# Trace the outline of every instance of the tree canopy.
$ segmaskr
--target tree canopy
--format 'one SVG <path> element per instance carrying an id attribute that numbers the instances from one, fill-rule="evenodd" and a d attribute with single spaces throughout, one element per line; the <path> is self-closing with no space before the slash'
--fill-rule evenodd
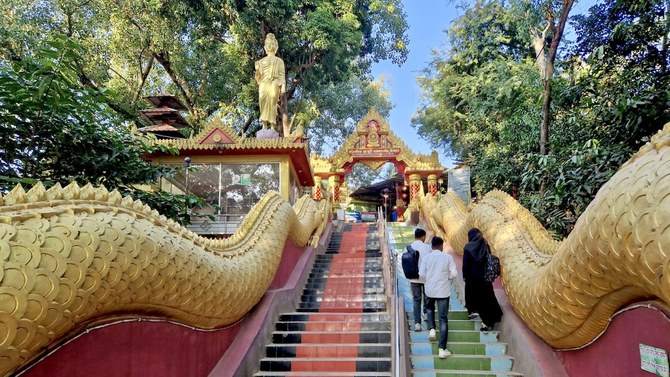
<path id="1" fill-rule="evenodd" d="M 162 194 L 152 196 L 134 190 L 135 184 L 153 181 L 163 170 L 144 163 L 140 157 L 154 147 L 129 132 L 133 125 L 141 126 L 137 111 L 150 105 L 142 97 L 165 93 L 175 94 L 187 108 L 186 117 L 194 133 L 211 117 L 218 117 L 241 133 L 251 134 L 261 126 L 258 122 L 257 85 L 253 79 L 254 61 L 264 56 L 263 39 L 270 31 L 279 38 L 279 55 L 287 66 L 287 95 L 282 100 L 282 115 L 303 126 L 315 152 L 322 152 L 340 143 L 353 130 L 355 122 L 374 106 L 384 115 L 392 108 L 382 82 L 373 82 L 370 73 L 371 63 L 387 59 L 401 65 L 407 57 L 407 26 L 400 0 L 297 1 L 293 0 L 248 1 L 212 0 L 172 0 L 168 1 L 102 0 L 22 1 L 8 0 L 0 3 L 0 126 L 2 149 L 0 165 L 0 191 L 17 182 L 91 182 L 135 193 L 178 218 L 180 204 L 195 198 L 171 198 Z"/>
<path id="2" fill-rule="evenodd" d="M 546 48 L 547 37 L 538 39 L 547 26 L 546 2 L 478 0 L 446 31 L 450 48 L 435 56 L 420 78 L 424 101 L 413 122 L 419 134 L 431 141 L 433 147 L 446 149 L 472 166 L 476 190 L 481 194 L 496 187 L 513 194 L 557 235 L 565 235 L 596 193 L 626 159 L 670 119 L 670 86 L 668 44 L 670 28 L 668 2 L 660 0 L 630 2 L 621 0 L 601 2 L 584 14 L 572 16 L 570 21 L 574 30 L 573 43 L 564 44 L 557 55 L 550 110 L 553 119 L 548 140 L 548 152 L 542 153 L 538 142 L 542 120 L 543 77 L 537 51 Z M 553 10 L 558 9 L 562 2 L 556 1 Z"/>
<path id="3" fill-rule="evenodd" d="M 0 60 L 18 60 L 30 55 L 52 35 L 65 35 L 83 46 L 82 60 L 77 66 L 81 82 L 96 90 L 105 90 L 107 100 L 112 108 L 132 118 L 138 109 L 147 106 L 140 98 L 146 95 L 168 92 L 178 95 L 187 108 L 189 121 L 197 128 L 209 117 L 218 112 L 223 113 L 235 128 L 245 131 L 257 127 L 257 89 L 253 77 L 253 62 L 263 56 L 263 39 L 271 31 L 278 37 L 280 49 L 278 55 L 285 61 L 287 69 L 287 94 L 283 108 L 290 115 L 303 118 L 307 130 L 320 127 L 320 121 L 304 102 L 320 101 L 321 95 L 328 96 L 330 87 L 348 83 L 354 76 L 359 78 L 353 91 L 343 92 L 343 96 L 355 96 L 358 89 L 365 90 L 369 83 L 370 63 L 387 58 L 400 65 L 407 57 L 407 27 L 400 0 L 296 1 L 292 0 L 248 1 L 200 0 L 196 1 L 72 0 L 54 2 L 9 0 L 0 5 Z"/>

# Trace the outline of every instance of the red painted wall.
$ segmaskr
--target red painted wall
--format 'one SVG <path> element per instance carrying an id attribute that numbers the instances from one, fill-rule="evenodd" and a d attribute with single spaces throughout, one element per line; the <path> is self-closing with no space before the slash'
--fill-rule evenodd
<path id="1" fill-rule="evenodd" d="M 619 376 L 625 377 L 640 376 L 651 377 L 655 375 L 640 369 L 640 358 L 639 343 L 670 351 L 670 314 L 653 304 L 645 303 L 652 307 L 638 307 L 632 306 L 616 315 L 603 335 L 591 345 L 581 350 L 557 352 L 569 376 L 574 377 L 614 377 Z"/>
<path id="2" fill-rule="evenodd" d="M 239 330 L 239 324 L 230 328 L 211 332 L 200 332 L 177 325 L 166 323 L 134 322 L 114 325 L 92 331 L 74 340 L 27 371 L 23 376 L 30 377 L 79 377 L 102 376 L 112 377 L 119 376 L 202 376 L 206 375 L 230 344 Z"/>
<path id="3" fill-rule="evenodd" d="M 247 316 L 236 324 L 224 329 L 205 332 L 192 329 L 171 323 L 142 321 L 119 323 L 93 330 L 74 339 L 52 354 L 37 363 L 25 372 L 21 377 L 88 377 L 92 376 L 121 377 L 164 377 L 205 376 L 209 373 L 229 347 L 247 320 Z M 303 252 L 310 249 L 299 248 L 292 241 L 287 240 L 278 271 L 270 289 L 281 288 L 286 284 Z"/>
<path id="4" fill-rule="evenodd" d="M 303 254 L 304 249 L 297 246 L 289 239 L 287 239 L 285 245 L 282 256 L 282 258 L 274 279 L 269 289 L 276 289 L 284 287 L 292 274 L 296 265 L 296 264 Z"/>

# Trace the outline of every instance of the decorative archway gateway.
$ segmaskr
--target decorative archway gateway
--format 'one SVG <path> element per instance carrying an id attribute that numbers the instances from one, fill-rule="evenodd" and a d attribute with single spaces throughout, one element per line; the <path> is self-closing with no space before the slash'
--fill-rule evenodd
<path id="1" fill-rule="evenodd" d="M 422 180 L 427 179 L 427 194 L 438 195 L 438 177 L 444 172 L 444 167 L 440 164 L 437 152 L 433 151 L 430 155 L 414 154 L 405 143 L 392 132 L 387 121 L 373 108 L 368 113 L 357 125 L 356 132 L 347 138 L 340 149 L 330 157 L 322 157 L 315 154 L 311 154 L 310 161 L 314 175 L 313 199 L 317 200 L 328 199 L 337 204 L 341 202 L 340 187 L 347 174 L 352 172 L 353 166 L 357 163 L 361 163 L 375 170 L 388 162 L 393 163 L 399 173 L 409 182 L 410 200 L 410 208 L 417 211 L 418 199 Z M 328 192 L 324 194 L 322 187 L 322 180 L 328 181 Z"/>

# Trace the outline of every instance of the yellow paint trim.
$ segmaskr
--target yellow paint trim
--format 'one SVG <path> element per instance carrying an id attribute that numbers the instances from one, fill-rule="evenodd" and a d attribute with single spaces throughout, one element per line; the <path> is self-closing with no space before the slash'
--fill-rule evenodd
<path id="1" fill-rule="evenodd" d="M 279 184 L 281 197 L 285 200 L 289 202 L 290 190 L 290 170 L 291 166 L 289 156 L 281 156 L 283 161 L 280 162 L 280 180 Z"/>
<path id="2" fill-rule="evenodd" d="M 191 156 L 191 165 L 201 163 L 251 163 L 258 163 L 269 162 L 274 163 L 286 161 L 290 162 L 290 158 L 288 156 L 274 155 L 255 155 L 251 156 L 237 155 L 205 156 L 199 156 Z M 152 163 L 159 164 L 179 164 L 184 165 L 184 158 L 187 156 L 166 156 L 164 157 L 157 157 L 152 159 Z"/>

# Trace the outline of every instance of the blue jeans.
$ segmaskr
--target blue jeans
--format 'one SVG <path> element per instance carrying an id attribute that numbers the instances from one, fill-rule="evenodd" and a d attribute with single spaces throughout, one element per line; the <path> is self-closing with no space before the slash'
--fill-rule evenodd
<path id="1" fill-rule="evenodd" d="M 414 320 L 415 324 L 421 324 L 422 320 L 421 316 L 422 310 L 421 311 L 422 296 L 423 298 L 423 312 L 427 312 L 427 298 L 424 293 L 424 285 L 420 283 L 416 283 L 410 282 L 411 289 L 413 298 L 413 310 Z"/>
<path id="2" fill-rule="evenodd" d="M 428 311 L 428 320 L 429 328 L 434 329 L 435 327 L 435 319 L 434 315 L 435 311 L 435 303 L 437 303 L 438 312 L 440 325 L 439 329 L 438 348 L 442 349 L 446 349 L 448 338 L 448 321 L 449 297 L 443 298 L 432 298 L 428 297 L 427 303 Z"/>

